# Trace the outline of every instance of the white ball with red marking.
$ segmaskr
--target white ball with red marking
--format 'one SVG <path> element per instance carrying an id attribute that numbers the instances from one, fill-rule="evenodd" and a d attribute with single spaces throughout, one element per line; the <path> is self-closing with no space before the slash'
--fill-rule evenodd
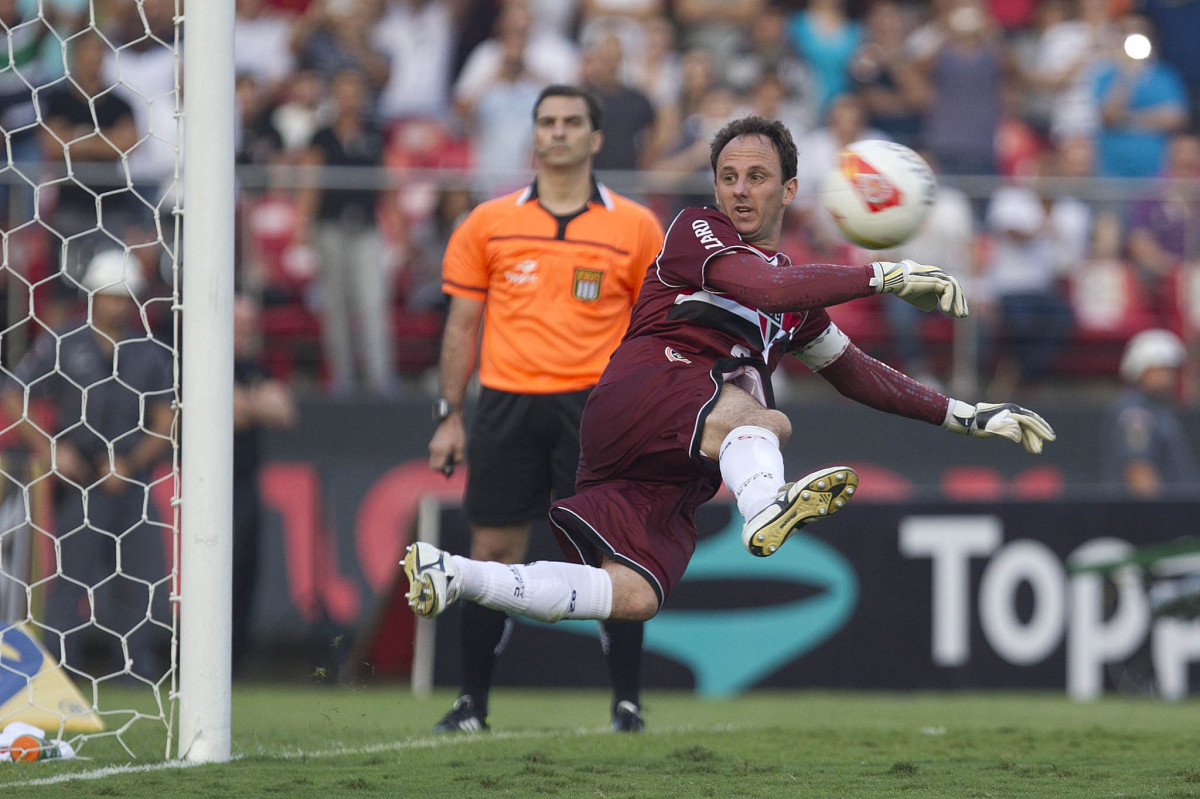
<path id="1" fill-rule="evenodd" d="M 885 249 L 901 244 L 919 231 L 934 203 L 937 184 L 931 168 L 917 153 L 904 145 L 882 140 L 863 140 L 850 145 L 838 153 L 836 167 L 825 177 L 820 190 L 820 201 L 843 234 L 852 242 L 867 249 Z"/>

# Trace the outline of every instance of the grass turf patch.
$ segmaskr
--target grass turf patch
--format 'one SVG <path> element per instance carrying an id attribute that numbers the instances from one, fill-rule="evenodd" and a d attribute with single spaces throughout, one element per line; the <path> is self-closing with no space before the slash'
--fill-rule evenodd
<path id="1" fill-rule="evenodd" d="M 649 731 L 642 735 L 616 735 L 608 731 L 608 697 L 599 691 L 497 690 L 491 702 L 492 735 L 434 737 L 427 732 L 453 700 L 447 692 L 417 699 L 403 689 L 239 686 L 234 691 L 233 732 L 235 762 L 184 768 L 157 768 L 161 755 L 134 761 L 147 769 L 93 777 L 101 766 L 123 767 L 130 759 L 118 748 L 84 748 L 91 760 L 0 767 L 0 791 L 18 796 L 320 797 L 524 797 L 557 796 L 654 797 L 1003 797 L 1200 796 L 1200 751 L 1196 747 L 1196 702 L 1174 704 L 1114 697 L 1082 705 L 1050 693 L 943 693 L 756 692 L 731 700 L 704 700 L 687 693 L 648 693 L 644 701 Z"/>

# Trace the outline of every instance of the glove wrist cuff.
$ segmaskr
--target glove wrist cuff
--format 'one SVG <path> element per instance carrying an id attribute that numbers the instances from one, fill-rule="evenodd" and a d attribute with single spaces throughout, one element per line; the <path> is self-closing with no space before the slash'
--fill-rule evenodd
<path id="1" fill-rule="evenodd" d="M 875 294 L 880 294 L 884 292 L 885 276 L 884 278 L 885 268 L 884 262 L 871 262 L 870 267 L 873 271 L 873 275 L 869 280 L 869 286 L 873 288 Z"/>
<path id="2" fill-rule="evenodd" d="M 968 435 L 976 415 L 976 406 L 954 399 L 950 398 L 942 426 L 951 432 L 964 435 Z"/>

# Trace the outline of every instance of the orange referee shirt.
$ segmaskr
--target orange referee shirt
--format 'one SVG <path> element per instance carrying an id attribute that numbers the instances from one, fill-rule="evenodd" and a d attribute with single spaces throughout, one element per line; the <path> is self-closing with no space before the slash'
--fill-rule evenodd
<path id="1" fill-rule="evenodd" d="M 584 210 L 573 217 L 554 217 L 537 202 L 536 181 L 528 188 L 478 205 L 452 234 L 443 262 L 443 291 L 449 295 L 485 301 L 479 372 L 480 384 L 493 389 L 522 394 L 566 393 L 594 386 L 624 333 L 646 271 L 662 247 L 664 231 L 652 211 L 595 183 L 593 196 Z"/>

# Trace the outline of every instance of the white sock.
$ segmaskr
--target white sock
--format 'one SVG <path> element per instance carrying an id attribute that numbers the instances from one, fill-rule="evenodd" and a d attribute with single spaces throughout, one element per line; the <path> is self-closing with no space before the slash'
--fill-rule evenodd
<path id="1" fill-rule="evenodd" d="M 768 429 L 747 425 L 734 428 L 722 442 L 719 452 L 719 466 L 725 484 L 736 497 L 739 510 L 745 519 L 750 519 L 774 500 L 780 489 L 785 484 L 783 458 L 777 436 Z"/>
<path id="2" fill-rule="evenodd" d="M 582 619 L 605 620 L 612 614 L 612 583 L 607 571 L 589 566 L 555 561 L 544 561 L 514 565 L 473 560 L 459 556 L 452 556 L 461 571 L 463 583 L 461 598 L 492 608 L 552 623 L 564 619 Z"/>

